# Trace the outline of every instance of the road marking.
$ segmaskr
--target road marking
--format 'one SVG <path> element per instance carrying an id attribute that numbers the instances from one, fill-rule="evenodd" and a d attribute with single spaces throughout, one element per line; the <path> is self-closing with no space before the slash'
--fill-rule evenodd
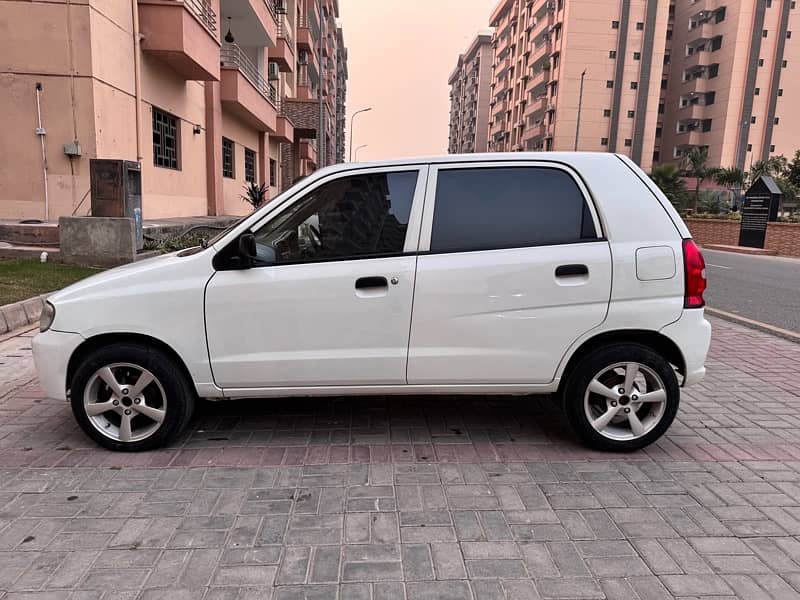
<path id="1" fill-rule="evenodd" d="M 708 263 L 706 263 L 707 268 L 708 267 L 711 267 L 723 269 L 728 270 L 732 268 L 732 267 L 725 266 Z"/>
<path id="2" fill-rule="evenodd" d="M 755 320 L 725 311 L 706 306 L 705 310 L 712 315 L 720 317 L 724 319 L 739 323 L 789 339 L 793 341 L 800 342 L 800 333 L 778 327 L 770 324 Z"/>

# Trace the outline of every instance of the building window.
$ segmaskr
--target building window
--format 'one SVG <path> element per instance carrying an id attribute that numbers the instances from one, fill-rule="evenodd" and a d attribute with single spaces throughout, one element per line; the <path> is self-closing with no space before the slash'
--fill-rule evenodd
<path id="1" fill-rule="evenodd" d="M 665 105 L 663 101 L 661 101 L 658 106 L 658 114 L 664 114 L 665 110 Z"/>
<path id="2" fill-rule="evenodd" d="M 756 87 L 755 89 L 754 87 L 754 95 L 759 95 L 760 93 L 760 88 Z"/>
<path id="3" fill-rule="evenodd" d="M 767 8 L 771 8 L 772 6 L 772 0 L 766 0 L 766 6 Z"/>
<path id="4" fill-rule="evenodd" d="M 762 58 L 761 57 L 758 61 L 758 65 L 759 67 L 763 67 L 764 65 L 764 59 Z"/>
<path id="5" fill-rule="evenodd" d="M 603 137 L 605 138 L 601 138 L 600 144 L 602 145 L 600 146 L 608 146 L 608 143 L 609 141 L 607 137 Z"/>
<path id="6" fill-rule="evenodd" d="M 672 40 L 673 35 L 673 31 L 672 29 L 668 29 L 666 35 L 666 39 L 668 40 Z"/>
<path id="7" fill-rule="evenodd" d="M 790 31 L 787 31 L 786 36 L 787 39 L 791 39 L 792 35 L 792 31 L 788 30 Z"/>
<path id="8" fill-rule="evenodd" d="M 770 153 L 774 153 L 775 151 L 775 145 L 770 145 Z"/>
<path id="9" fill-rule="evenodd" d="M 719 72 L 719 65 L 717 64 L 713 64 L 708 67 L 708 78 L 710 79 L 715 78 L 718 76 Z"/>
<path id="10" fill-rule="evenodd" d="M 750 119 L 751 124 L 756 124 L 757 120 L 756 116 L 751 116 L 751 121 Z"/>
<path id="11" fill-rule="evenodd" d="M 611 50 L 610 52 L 609 50 L 609 58 L 611 59 L 615 59 L 616 57 L 617 52 L 615 50 Z"/>
<path id="12" fill-rule="evenodd" d="M 667 79 L 662 79 L 661 82 L 661 89 L 663 90 L 667 89 L 668 81 Z"/>
<path id="13" fill-rule="evenodd" d="M 256 183 L 256 171 L 255 167 L 256 163 L 256 152 L 248 148 L 244 148 L 244 159 L 245 181 L 251 183 Z"/>
<path id="14" fill-rule="evenodd" d="M 625 139 L 624 142 L 624 146 L 627 147 L 631 147 L 632 145 L 632 139 Z"/>
<path id="15" fill-rule="evenodd" d="M 657 127 L 655 133 L 656 138 L 661 138 L 662 136 L 663 131 L 662 127 Z"/>
<path id="16" fill-rule="evenodd" d="M 726 14 L 726 7 L 722 7 L 716 10 L 715 13 L 715 23 L 719 23 L 725 20 Z"/>
<path id="17" fill-rule="evenodd" d="M 654 151 L 653 154 L 653 162 L 659 162 L 660 158 L 660 152 L 658 151 Z"/>
<path id="18" fill-rule="evenodd" d="M 635 111 L 631 110 L 627 111 L 627 117 L 630 118 L 634 118 L 635 114 Z"/>
<path id="19" fill-rule="evenodd" d="M 610 89 L 614 87 L 614 83 L 613 80 L 607 80 L 606 85 L 606 87 Z"/>
<path id="20" fill-rule="evenodd" d="M 270 159 L 269 166 L 269 185 L 273 187 L 277 186 L 277 161 L 273 159 Z"/>
<path id="21" fill-rule="evenodd" d="M 179 137 L 178 118 L 155 107 L 152 107 L 153 154 L 154 165 L 160 167 L 178 170 L 180 169 L 179 158 Z"/>
<path id="22" fill-rule="evenodd" d="M 768 36 L 768 30 L 764 29 L 762 32 L 762 36 L 763 38 L 767 38 Z"/>
<path id="23" fill-rule="evenodd" d="M 777 116 L 774 120 L 774 125 L 778 125 L 779 123 L 779 119 Z"/>
<path id="24" fill-rule="evenodd" d="M 235 178 L 234 163 L 234 142 L 226 138 L 222 138 L 222 171 L 223 177 L 230 178 Z"/>
<path id="25" fill-rule="evenodd" d="M 639 52 L 634 52 L 633 55 L 633 59 L 636 60 L 640 60 L 641 58 L 641 53 Z"/>
<path id="26" fill-rule="evenodd" d="M 619 21 L 612 21 L 611 23 L 612 29 L 619 29 L 620 23 Z"/>
<path id="27" fill-rule="evenodd" d="M 751 152 L 752 150 L 752 144 L 747 144 L 747 152 Z"/>
<path id="28" fill-rule="evenodd" d="M 717 36 L 712 39 L 711 46 L 711 50 L 713 51 L 717 51 L 721 49 L 722 43 L 722 37 L 724 36 Z"/>
<path id="29" fill-rule="evenodd" d="M 783 90 L 784 89 L 780 88 L 779 87 L 777 95 L 780 96 L 784 95 L 783 94 Z"/>
<path id="30" fill-rule="evenodd" d="M 604 109 L 603 114 L 604 117 L 610 117 L 611 115 L 611 110 L 609 109 Z"/>
<path id="31" fill-rule="evenodd" d="M 635 90 L 638 88 L 638 83 L 639 82 L 633 81 L 631 82 L 630 83 L 630 89 Z"/>
<path id="32" fill-rule="evenodd" d="M 782 63 L 782 68 L 786 68 L 788 64 L 788 62 L 787 60 L 783 60 Z"/>
<path id="33" fill-rule="evenodd" d="M 644 30 L 644 22 L 637 22 L 636 25 L 636 30 L 640 31 Z"/>

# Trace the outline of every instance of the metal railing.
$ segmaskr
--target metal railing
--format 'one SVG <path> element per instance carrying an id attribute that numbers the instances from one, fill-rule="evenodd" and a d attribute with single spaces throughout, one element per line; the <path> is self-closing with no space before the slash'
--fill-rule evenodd
<path id="1" fill-rule="evenodd" d="M 183 0 L 184 5 L 201 23 L 210 33 L 216 32 L 217 16 L 210 4 L 207 0 Z"/>
<path id="2" fill-rule="evenodd" d="M 274 19 L 277 21 L 277 13 L 278 15 L 276 4 L 276 0 L 264 0 L 264 3 Z"/>
<path id="3" fill-rule="evenodd" d="M 238 45 L 225 43 L 221 48 L 220 53 L 220 62 L 221 66 L 233 67 L 237 68 L 276 110 L 280 110 L 280 99 L 275 86 L 269 83 L 259 71 L 257 67 Z"/>

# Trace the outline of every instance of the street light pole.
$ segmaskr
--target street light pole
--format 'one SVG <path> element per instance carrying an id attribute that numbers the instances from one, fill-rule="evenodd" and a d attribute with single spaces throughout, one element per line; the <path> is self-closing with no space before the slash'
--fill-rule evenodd
<path id="1" fill-rule="evenodd" d="M 358 154 L 359 150 L 368 146 L 368 144 L 364 144 L 357 147 L 354 152 L 355 161 L 357 162 L 358 160 Z"/>
<path id="2" fill-rule="evenodd" d="M 581 75 L 580 87 L 579 94 L 579 99 L 577 115 L 576 129 L 574 147 L 574 151 L 578 151 L 579 133 L 581 116 L 582 106 L 582 100 L 584 85 L 584 80 L 586 73 L 586 69 L 584 69 Z"/>
<path id="3" fill-rule="evenodd" d="M 352 114 L 351 121 L 350 133 L 349 150 L 349 157 L 348 161 L 352 163 L 353 153 L 353 130 L 355 117 L 359 114 L 365 112 L 372 110 L 372 107 L 366 107 L 368 108 L 361 109 Z"/>

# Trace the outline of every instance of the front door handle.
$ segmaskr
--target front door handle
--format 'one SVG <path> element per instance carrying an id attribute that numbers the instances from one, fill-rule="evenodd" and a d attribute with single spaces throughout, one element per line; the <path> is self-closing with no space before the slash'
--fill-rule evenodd
<path id="1" fill-rule="evenodd" d="M 356 280 L 355 285 L 355 289 L 365 289 L 384 288 L 388 288 L 388 282 L 386 277 L 376 276 L 370 277 L 363 277 Z"/>
<path id="2" fill-rule="evenodd" d="M 562 277 L 577 276 L 588 275 L 589 271 L 587 265 L 583 264 L 569 264 L 558 266 L 555 271 L 555 277 Z"/>

